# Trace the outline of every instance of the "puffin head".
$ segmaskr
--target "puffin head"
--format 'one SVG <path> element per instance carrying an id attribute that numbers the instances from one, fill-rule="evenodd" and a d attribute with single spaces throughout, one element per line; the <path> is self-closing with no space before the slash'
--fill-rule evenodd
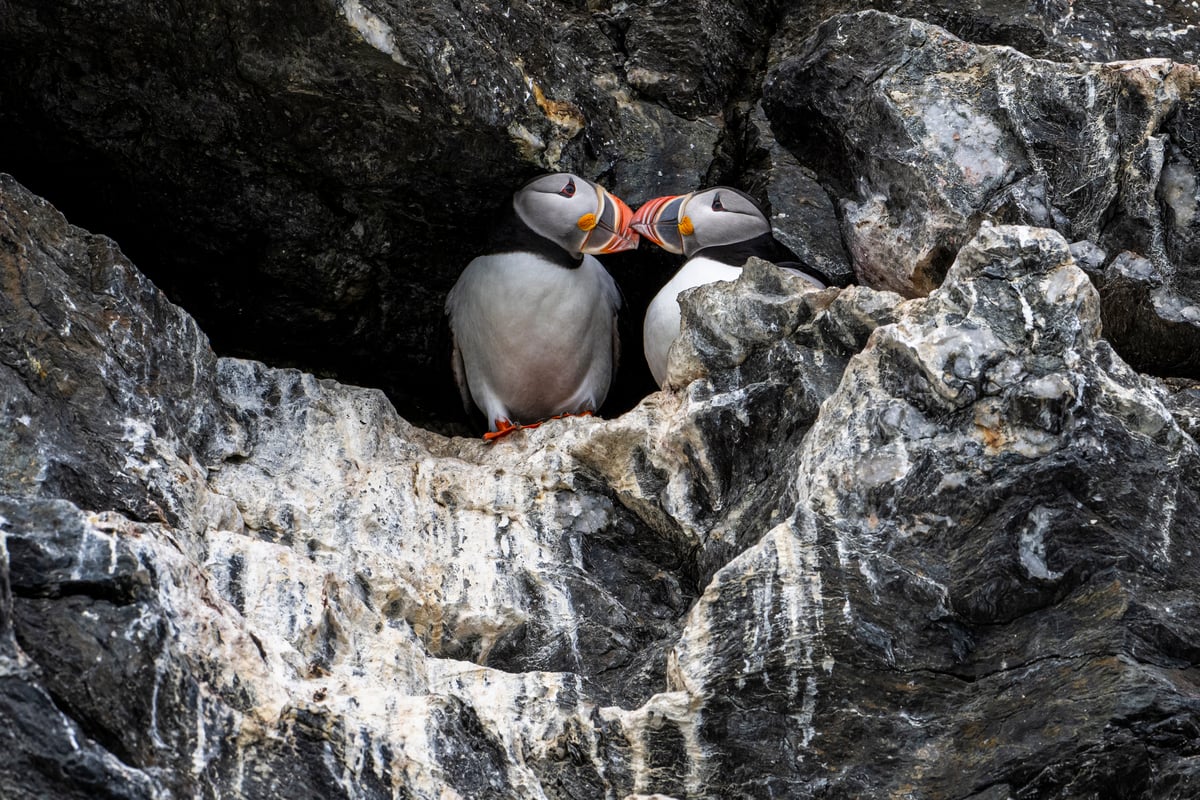
<path id="1" fill-rule="evenodd" d="M 737 189 L 722 186 L 683 195 L 658 197 L 644 203 L 633 217 L 629 227 L 668 251 L 690 257 L 704 248 L 740 243 L 771 232 L 771 227 L 764 214 L 751 198 Z"/>
<path id="2" fill-rule="evenodd" d="M 514 194 L 513 207 L 520 220 L 537 234 L 557 244 L 572 255 L 613 253 L 636 248 L 640 237 L 628 227 L 634 213 L 622 200 L 595 183 L 569 173 L 556 173 L 541 176 L 530 181 Z"/>

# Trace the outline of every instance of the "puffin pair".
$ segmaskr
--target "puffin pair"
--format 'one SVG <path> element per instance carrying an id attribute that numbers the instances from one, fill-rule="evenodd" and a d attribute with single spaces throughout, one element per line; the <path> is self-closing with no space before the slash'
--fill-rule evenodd
<path id="1" fill-rule="evenodd" d="M 515 193 L 494 235 L 489 254 L 475 258 L 463 272 L 444 304 L 453 338 L 452 368 L 466 408 L 477 407 L 489 421 L 488 441 L 523 427 L 535 427 L 548 418 L 595 412 L 605 400 L 616 369 L 619 347 L 616 318 L 622 299 L 614 280 L 593 255 L 615 253 L 638 247 L 640 233 L 668 251 L 686 256 L 688 260 L 651 302 L 644 323 L 645 354 L 653 376 L 661 387 L 666 377 L 667 351 L 679 332 L 678 293 L 701 284 L 736 279 L 748 257 L 757 256 L 780 263 L 796 260 L 794 255 L 775 240 L 765 216 L 748 196 L 728 186 L 647 201 L 635 215 L 621 199 L 580 176 L 563 173 L 537 177 Z M 809 271 L 791 269 L 821 289 L 829 282 Z"/>

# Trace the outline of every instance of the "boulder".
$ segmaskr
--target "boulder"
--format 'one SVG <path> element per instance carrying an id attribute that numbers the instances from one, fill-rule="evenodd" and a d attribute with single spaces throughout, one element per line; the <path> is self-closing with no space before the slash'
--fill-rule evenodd
<path id="1" fill-rule="evenodd" d="M 874 10 L 935 24 L 972 43 L 1009 46 L 1033 57 L 1063 62 L 1100 62 L 1160 58 L 1196 63 L 1200 48 L 1200 10 L 1183 3 L 1148 3 L 1143 0 L 984 0 L 965 4 L 950 0 L 818 0 L 814 2 L 788 4 L 783 11 L 780 27 L 781 39 L 795 41 L 794 35 L 804 38 L 823 21 L 838 14 Z"/>
<path id="2" fill-rule="evenodd" d="M 1136 368 L 1165 375 L 1200 377 L 1195 352 L 1200 333 L 1197 300 L 1195 178 L 1198 162 L 1191 151 L 1198 81 L 1197 66 L 1161 58 L 1109 63 L 1065 63 L 1035 59 L 1009 47 L 974 45 L 936 26 L 873 11 L 832 17 L 798 45 L 781 36 L 780 57 L 764 83 L 764 108 L 781 142 L 804 160 L 829 162 L 843 191 L 839 202 L 843 236 L 859 281 L 916 298 L 939 286 L 959 249 L 985 221 L 1052 227 L 1073 242 L 1114 256 L 1127 250 L 1144 260 L 1153 276 L 1097 280 L 1105 297 L 1105 323 L 1111 342 Z"/>

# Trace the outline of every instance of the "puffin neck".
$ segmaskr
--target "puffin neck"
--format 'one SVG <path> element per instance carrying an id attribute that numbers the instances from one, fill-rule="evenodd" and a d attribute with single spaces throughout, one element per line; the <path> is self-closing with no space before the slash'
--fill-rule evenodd
<path id="1" fill-rule="evenodd" d="M 730 244 L 706 247 L 694 253 L 690 258 L 704 257 L 730 266 L 741 267 L 751 257 L 759 257 L 774 263 L 787 262 L 795 262 L 799 260 L 791 250 L 776 240 L 769 231 L 753 238 Z"/>
<path id="2" fill-rule="evenodd" d="M 489 238 L 489 253 L 495 254 L 509 252 L 531 253 L 539 255 L 559 266 L 569 269 L 575 269 L 582 264 L 583 254 L 571 254 L 556 243 L 533 231 L 516 213 L 510 204 L 505 213 L 501 215 Z"/>

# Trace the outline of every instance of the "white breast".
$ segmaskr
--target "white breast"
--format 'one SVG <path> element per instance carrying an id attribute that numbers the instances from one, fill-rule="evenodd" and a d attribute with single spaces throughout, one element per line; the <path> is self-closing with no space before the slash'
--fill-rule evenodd
<path id="1" fill-rule="evenodd" d="M 494 426 L 497 419 L 529 423 L 561 413 L 571 413 L 598 408 L 607 395 L 614 367 L 615 315 L 621 298 L 613 280 L 596 259 L 586 255 L 579 267 L 570 270 L 531 253 L 506 253 L 473 259 L 447 298 L 446 307 L 472 399 Z"/>
<path id="2" fill-rule="evenodd" d="M 735 280 L 741 273 L 741 267 L 734 267 L 703 257 L 689 260 L 657 294 L 648 307 L 643 326 L 644 350 L 648 365 L 660 388 L 666 379 L 668 350 L 679 334 L 681 316 L 677 294 L 687 289 L 713 282 Z"/>

